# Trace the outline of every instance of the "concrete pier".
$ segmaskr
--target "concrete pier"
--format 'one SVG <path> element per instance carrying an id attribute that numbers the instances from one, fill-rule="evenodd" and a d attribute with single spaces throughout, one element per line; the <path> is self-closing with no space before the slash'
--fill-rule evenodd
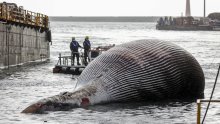
<path id="1" fill-rule="evenodd" d="M 47 37 L 47 33 L 46 31 L 40 32 L 38 28 L 36 28 L 18 25 L 19 26 L 4 23 L 0 23 L 0 68 L 4 68 L 29 62 L 32 61 L 40 60 L 43 58 L 49 58 L 50 56 L 50 44 Z"/>

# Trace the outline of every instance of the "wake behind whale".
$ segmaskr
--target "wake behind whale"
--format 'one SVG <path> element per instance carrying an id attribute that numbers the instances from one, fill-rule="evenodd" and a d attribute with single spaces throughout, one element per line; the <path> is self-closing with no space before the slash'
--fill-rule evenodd
<path id="1" fill-rule="evenodd" d="M 40 113 L 45 111 L 66 110 L 75 107 L 83 107 L 96 104 L 114 102 L 147 101 L 156 100 L 179 99 L 194 99 L 203 97 L 204 91 L 205 81 L 203 72 L 199 64 L 193 56 L 182 48 L 169 42 L 154 40 L 139 40 L 119 45 L 111 49 L 99 56 L 89 64 L 78 78 L 78 85 L 76 90 L 71 92 L 67 92 L 47 98 L 41 100 L 22 111 L 24 113 Z"/>

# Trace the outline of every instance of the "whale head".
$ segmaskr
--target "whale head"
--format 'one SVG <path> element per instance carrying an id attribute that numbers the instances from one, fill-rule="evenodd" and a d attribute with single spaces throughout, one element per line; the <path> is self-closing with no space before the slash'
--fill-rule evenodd
<path id="1" fill-rule="evenodd" d="M 101 83 L 97 81 L 90 81 L 92 82 L 88 85 L 84 86 L 80 88 L 75 91 L 71 92 L 64 92 L 57 95 L 46 98 L 39 101 L 29 106 L 22 111 L 22 113 L 37 113 L 42 114 L 48 111 L 65 111 L 69 110 L 73 108 L 80 107 L 86 107 L 92 104 L 103 102 L 107 101 L 107 95 L 103 93 L 103 88 L 99 87 L 102 85 L 98 85 L 98 88 L 102 89 L 102 91 L 97 91 L 97 83 Z"/>
<path id="2" fill-rule="evenodd" d="M 75 107 L 77 107 L 81 105 L 88 105 L 88 103 L 84 102 L 87 100 L 84 100 L 86 98 L 82 99 L 85 101 L 81 101 L 81 102 L 78 100 L 73 98 L 72 100 L 71 98 L 71 101 L 62 97 L 65 95 L 61 96 L 63 95 L 56 95 L 56 96 L 41 100 L 29 106 L 22 111 L 22 113 L 35 113 L 42 114 L 46 112 L 47 111 L 66 111 L 71 109 Z"/>

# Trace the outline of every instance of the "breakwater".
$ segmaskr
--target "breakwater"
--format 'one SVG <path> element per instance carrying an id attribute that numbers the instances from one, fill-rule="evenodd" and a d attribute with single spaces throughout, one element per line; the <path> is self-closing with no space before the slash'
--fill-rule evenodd
<path id="1" fill-rule="evenodd" d="M 29 27 L 25 26 L 21 26 L 10 24 L 4 23 L 0 23 L 0 68 L 3 68 L 21 64 L 26 63 L 32 61 L 40 60 L 44 58 L 45 59 L 50 57 L 50 45 L 48 37 L 48 33 L 45 29 L 45 31 L 41 31 L 37 28 Z"/>
<path id="2" fill-rule="evenodd" d="M 48 16 L 43 14 L 30 11 L 23 8 L 23 6 L 18 6 L 18 5 L 14 3 L 9 3 L 4 2 L 0 3 L 0 68 L 3 68 L 22 64 L 27 63 L 31 61 L 42 60 L 42 59 L 46 60 L 50 55 L 50 49 L 49 42 L 51 42 L 51 33 L 49 29 L 49 23 Z"/>

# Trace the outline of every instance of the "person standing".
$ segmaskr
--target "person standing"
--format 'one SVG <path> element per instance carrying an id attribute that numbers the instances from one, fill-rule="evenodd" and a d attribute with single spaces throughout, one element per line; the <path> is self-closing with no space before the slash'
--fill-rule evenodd
<path id="1" fill-rule="evenodd" d="M 89 37 L 87 36 L 86 35 L 85 40 L 83 43 L 84 51 L 84 55 L 85 65 L 89 64 L 88 63 L 89 61 L 90 63 L 90 58 L 88 56 L 91 48 L 91 44 L 89 40 Z M 87 63 L 87 58 L 88 58 L 88 62 Z"/>
<path id="2" fill-rule="evenodd" d="M 73 62 L 72 65 L 74 65 L 75 59 L 76 56 L 77 60 L 77 65 L 80 65 L 79 60 L 79 55 L 78 48 L 81 47 L 77 41 L 76 42 L 75 37 L 72 37 L 72 40 L 70 44 L 70 49 L 72 53 L 72 55 L 73 59 L 72 57 Z"/>

